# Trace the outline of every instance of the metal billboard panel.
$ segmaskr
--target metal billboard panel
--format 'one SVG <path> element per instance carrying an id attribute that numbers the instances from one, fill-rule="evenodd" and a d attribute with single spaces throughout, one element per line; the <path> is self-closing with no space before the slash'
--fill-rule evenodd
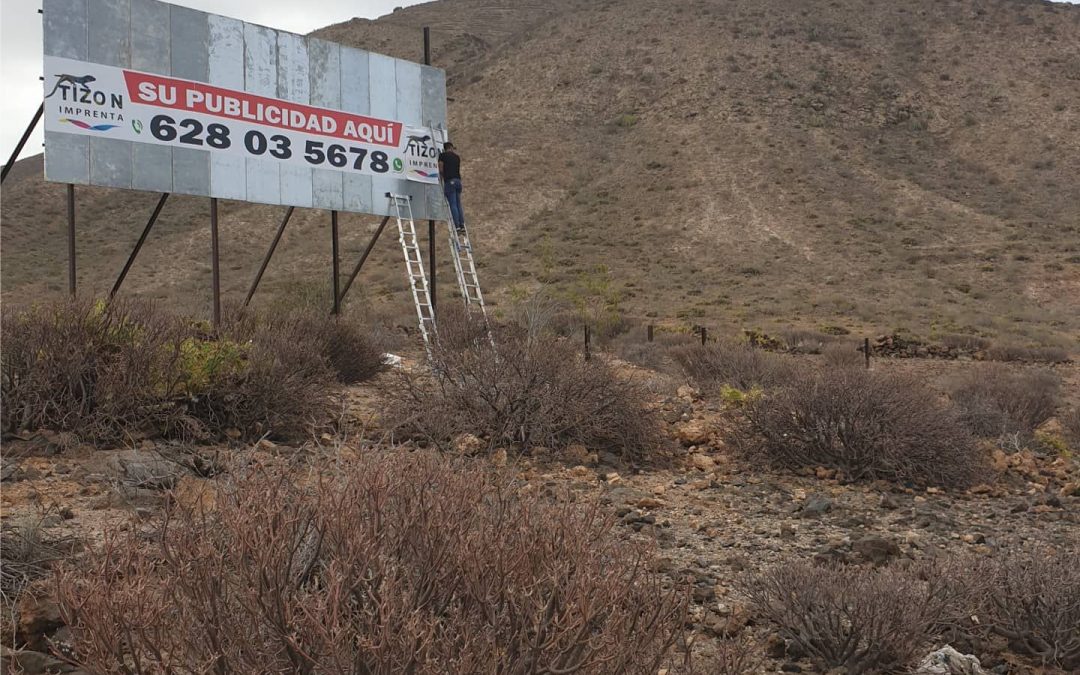
<path id="1" fill-rule="evenodd" d="M 180 193 L 266 203 L 391 215 L 385 192 L 414 195 L 414 217 L 445 219 L 446 215 L 434 169 L 437 139 L 446 138 L 445 73 L 437 69 L 154 0 L 44 0 L 46 125 L 46 178 L 50 181 Z"/>

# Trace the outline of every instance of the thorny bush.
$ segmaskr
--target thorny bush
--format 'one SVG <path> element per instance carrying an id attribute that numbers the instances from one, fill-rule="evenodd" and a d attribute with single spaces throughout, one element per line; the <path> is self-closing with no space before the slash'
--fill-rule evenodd
<path id="1" fill-rule="evenodd" d="M 980 364 L 949 382 L 950 397 L 959 409 L 963 420 L 976 435 L 987 438 L 998 438 L 1009 435 L 1018 435 L 1024 439 L 1029 438 L 1038 426 L 1053 416 L 1059 403 L 1060 378 L 1048 370 L 1020 370 L 999 364 Z"/>
<path id="2" fill-rule="evenodd" d="M 598 504 L 571 500 L 553 501 L 510 477 L 465 460 L 450 461 L 430 452 L 386 451 L 366 454 L 327 477 L 297 480 L 283 471 L 259 466 L 195 505 L 172 504 L 156 536 L 114 532 L 78 566 L 67 566 L 57 573 L 58 598 L 82 666 L 99 672 L 290 672 L 320 674 L 461 673 L 655 673 L 670 661 L 687 617 L 686 589 L 668 588 L 647 563 L 647 550 L 616 540 Z"/>
<path id="3" fill-rule="evenodd" d="M 901 567 L 865 568 L 833 564 L 818 566 L 802 561 L 787 563 L 758 574 L 746 582 L 744 591 L 761 614 L 779 627 L 782 636 L 797 643 L 823 670 L 841 667 L 853 675 L 869 672 L 890 672 L 908 665 L 930 643 L 934 629 L 948 620 L 956 600 L 946 578 L 936 574 L 922 574 Z"/>
<path id="4" fill-rule="evenodd" d="M 951 409 L 938 402 L 937 397 L 919 381 L 911 377 L 847 367 L 826 368 L 803 368 L 791 372 L 785 383 L 750 399 L 743 408 L 744 423 L 734 435 L 737 446 L 750 456 L 786 468 L 825 466 L 840 469 L 851 479 L 880 479 L 963 488 L 981 481 L 985 474 L 988 460 Z"/>
<path id="5" fill-rule="evenodd" d="M 73 432 L 84 441 L 112 443 L 152 435 L 201 440 L 235 430 L 245 437 L 294 435 L 328 419 L 334 380 L 349 381 L 371 376 L 382 360 L 377 348 L 354 326 L 303 313 L 246 314 L 230 317 L 215 335 L 207 327 L 185 322 L 145 302 L 119 300 L 111 302 L 65 301 L 22 307 L 4 306 L 2 322 L 3 353 L 0 357 L 3 402 L 2 423 L 4 433 L 43 428 Z"/>
<path id="6" fill-rule="evenodd" d="M 673 356 L 688 377 L 704 390 L 719 390 L 725 385 L 744 391 L 759 388 L 767 388 L 783 382 L 794 367 L 790 357 L 769 352 L 746 344 L 729 341 L 721 341 L 704 345 L 685 346 L 673 350 Z"/>
<path id="7" fill-rule="evenodd" d="M 390 402 L 389 419 L 401 433 L 445 445 L 459 435 L 469 433 L 487 438 L 492 447 L 500 446 L 561 448 L 578 442 L 590 448 L 608 450 L 634 460 L 643 459 L 663 443 L 657 419 L 646 406 L 647 394 L 638 383 L 619 374 L 602 358 L 585 359 L 572 342 L 542 334 L 530 340 L 524 332 L 511 328 L 500 330 L 492 344 L 481 324 L 462 318 L 455 320 L 440 317 L 438 342 L 432 346 L 431 374 L 404 373 L 385 390 Z"/>

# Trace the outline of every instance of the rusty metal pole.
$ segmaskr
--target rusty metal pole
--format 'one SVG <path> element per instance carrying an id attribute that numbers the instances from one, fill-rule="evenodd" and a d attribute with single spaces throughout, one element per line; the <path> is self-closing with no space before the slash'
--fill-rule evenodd
<path id="1" fill-rule="evenodd" d="M 654 341 L 654 325 L 649 324 L 647 328 L 647 341 L 651 343 Z"/>
<path id="2" fill-rule="evenodd" d="M 145 226 L 143 231 L 127 261 L 110 292 L 109 297 L 111 300 L 117 294 L 128 273 L 154 225 L 170 193 L 162 193 L 162 194 L 155 208 Z"/>
<path id="3" fill-rule="evenodd" d="M 584 326 L 584 345 L 585 349 L 584 354 L 586 362 L 591 359 L 590 346 L 590 330 L 587 322 Z"/>
<path id="4" fill-rule="evenodd" d="M 331 215 L 332 251 L 332 279 L 333 305 L 332 314 L 336 316 L 340 314 L 340 306 L 341 300 L 339 286 L 340 279 L 339 270 L 339 239 L 338 212 L 332 209 Z"/>
<path id="5" fill-rule="evenodd" d="M 705 346 L 707 342 L 707 328 L 703 325 L 701 328 L 701 342 L 702 346 Z"/>
<path id="6" fill-rule="evenodd" d="M 340 296 L 343 300 L 361 270 L 365 262 L 383 231 L 391 216 L 385 216 L 372 237 L 347 281 L 344 287 L 341 291 Z"/>
<path id="7" fill-rule="evenodd" d="M 220 327 L 221 319 L 220 286 L 219 251 L 218 212 L 218 198 L 210 198 L 210 208 L 212 272 L 213 316 L 213 326 L 215 331 Z"/>
<path id="8" fill-rule="evenodd" d="M 865 364 L 866 370 L 870 368 L 871 355 L 870 348 L 869 337 L 864 338 L 864 343 L 863 348 L 865 360 Z"/>
<path id="9" fill-rule="evenodd" d="M 15 147 L 8 161 L 0 171 L 0 184 L 4 180 L 13 166 L 35 127 L 36 127 L 43 114 L 44 104 L 42 103 L 33 118 Z"/>
<path id="10" fill-rule="evenodd" d="M 75 188 L 73 184 L 67 184 L 67 209 L 68 231 L 68 263 L 69 293 L 73 298 L 76 294 L 76 261 L 75 238 Z"/>
<path id="11" fill-rule="evenodd" d="M 244 308 L 248 306 L 281 239 L 284 231 L 294 211 L 295 207 L 289 206 L 281 222 L 269 249 L 264 257 L 259 270 L 250 288 L 243 304 Z"/>
<path id="12" fill-rule="evenodd" d="M 429 249 L 429 292 L 431 305 L 432 317 L 435 318 L 437 313 L 437 277 L 435 220 L 430 219 L 428 225 Z M 423 31 L 424 64 L 430 66 L 431 58 L 430 27 L 424 26 Z"/>

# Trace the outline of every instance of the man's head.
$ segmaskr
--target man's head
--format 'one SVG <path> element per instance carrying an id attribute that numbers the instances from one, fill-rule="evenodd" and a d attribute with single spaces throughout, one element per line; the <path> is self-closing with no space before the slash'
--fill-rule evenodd
<path id="1" fill-rule="evenodd" d="M 444 149 L 446 150 L 453 151 L 455 148 L 454 144 L 448 141 L 444 145 Z"/>

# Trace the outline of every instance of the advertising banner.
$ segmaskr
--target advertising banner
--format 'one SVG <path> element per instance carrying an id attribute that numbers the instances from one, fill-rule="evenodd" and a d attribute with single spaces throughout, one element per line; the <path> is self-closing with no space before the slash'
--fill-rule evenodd
<path id="1" fill-rule="evenodd" d="M 445 131 L 409 126 L 401 122 L 279 99 L 205 83 L 47 55 L 45 59 L 45 131 L 208 151 L 213 154 L 274 160 L 281 163 L 352 174 L 392 177 L 427 184 L 438 184 L 437 158 Z"/>

